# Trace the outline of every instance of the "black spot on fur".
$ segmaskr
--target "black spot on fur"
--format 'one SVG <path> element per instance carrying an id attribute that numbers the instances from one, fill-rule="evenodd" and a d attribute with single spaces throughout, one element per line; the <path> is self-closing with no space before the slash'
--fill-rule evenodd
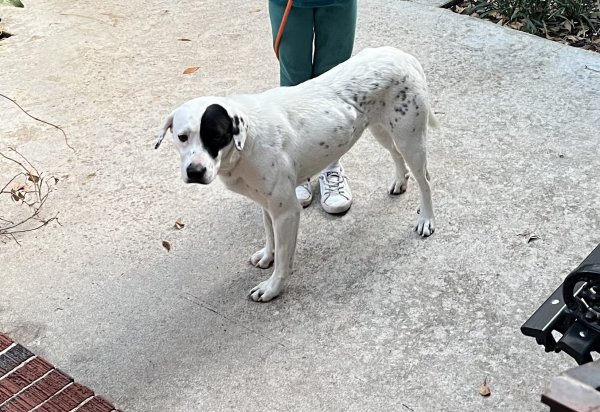
<path id="1" fill-rule="evenodd" d="M 385 101 L 381 101 L 381 104 L 384 108 L 386 105 Z"/>
<path id="2" fill-rule="evenodd" d="M 420 114 L 417 110 L 416 115 L 417 116 L 421 115 Z"/>
<path id="3" fill-rule="evenodd" d="M 341 143 L 337 145 L 338 148 L 346 145 L 344 144 L 346 143 Z"/>
<path id="4" fill-rule="evenodd" d="M 413 127 L 412 132 L 415 132 L 416 130 L 416 128 L 414 128 Z"/>
<path id="5" fill-rule="evenodd" d="M 273 161 L 271 166 L 274 167 L 275 165 L 275 164 Z"/>
<path id="6" fill-rule="evenodd" d="M 353 95 L 353 100 L 354 102 L 358 102 L 358 95 L 356 94 Z"/>
<path id="7" fill-rule="evenodd" d="M 398 85 L 401 83 L 396 79 L 394 79 L 393 82 L 394 85 Z"/>
<path id="8" fill-rule="evenodd" d="M 282 207 L 283 205 L 283 204 L 281 201 L 279 204 L 280 209 Z"/>
<path id="9" fill-rule="evenodd" d="M 207 107 L 201 118 L 200 127 L 200 138 L 204 147 L 212 158 L 217 158 L 219 151 L 230 144 L 234 135 L 239 133 L 239 128 L 234 126 L 235 120 L 231 119 L 225 109 L 216 103 Z M 238 123 L 239 125 L 239 118 L 236 116 Z"/>
<path id="10" fill-rule="evenodd" d="M 325 145 L 325 142 L 320 142 L 319 145 L 321 146 Z"/>
<path id="11" fill-rule="evenodd" d="M 393 130 L 394 127 L 392 122 L 390 121 L 389 123 L 392 130 Z"/>
<path id="12" fill-rule="evenodd" d="M 330 112 L 326 110 L 325 113 L 327 115 L 331 114 L 330 113 Z"/>
<path id="13" fill-rule="evenodd" d="M 268 192 L 267 196 L 268 194 L 268 196 L 272 196 L 272 192 Z"/>
<path id="14" fill-rule="evenodd" d="M 325 145 L 325 148 L 328 149 L 329 147 L 329 145 Z"/>

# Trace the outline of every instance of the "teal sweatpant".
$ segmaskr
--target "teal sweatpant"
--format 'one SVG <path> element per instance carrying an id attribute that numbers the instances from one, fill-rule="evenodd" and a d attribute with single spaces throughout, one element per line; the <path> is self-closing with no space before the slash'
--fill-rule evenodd
<path id="1" fill-rule="evenodd" d="M 293 86 L 318 76 L 351 57 L 354 42 L 357 12 L 357 0 L 349 0 L 340 4 L 330 6 L 309 8 L 293 7 L 289 15 L 282 37 L 280 45 L 280 86 Z M 273 1 L 269 0 L 269 12 L 274 43 L 277 35 L 285 7 Z"/>

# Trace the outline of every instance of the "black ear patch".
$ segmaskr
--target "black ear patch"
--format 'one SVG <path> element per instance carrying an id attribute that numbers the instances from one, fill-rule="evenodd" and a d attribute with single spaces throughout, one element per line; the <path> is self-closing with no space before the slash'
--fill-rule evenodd
<path id="1" fill-rule="evenodd" d="M 239 134 L 239 127 L 234 126 L 234 121 L 229 116 L 226 110 L 221 106 L 217 104 L 213 104 L 207 107 L 201 119 L 200 130 L 200 138 L 204 147 L 210 155 L 215 159 L 218 155 L 219 151 L 230 144 L 233 138 L 234 131 L 236 127 Z M 239 118 L 235 117 L 239 125 Z"/>

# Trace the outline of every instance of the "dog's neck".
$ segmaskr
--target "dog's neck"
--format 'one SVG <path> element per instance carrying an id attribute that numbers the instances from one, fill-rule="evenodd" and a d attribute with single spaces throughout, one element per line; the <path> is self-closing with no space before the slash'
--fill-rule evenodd
<path id="1" fill-rule="evenodd" d="M 226 148 L 222 155 L 222 159 L 218 174 L 223 176 L 227 175 L 231 176 L 231 171 L 236 168 L 241 159 L 244 152 L 251 151 L 254 145 L 254 141 L 249 135 L 245 142 L 244 148 L 239 152 L 235 147 L 235 143 L 233 142 Z"/>

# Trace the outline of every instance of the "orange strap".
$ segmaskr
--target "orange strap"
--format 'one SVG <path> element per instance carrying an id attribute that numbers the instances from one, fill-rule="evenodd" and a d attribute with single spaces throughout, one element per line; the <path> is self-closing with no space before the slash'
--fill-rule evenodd
<path id="1" fill-rule="evenodd" d="M 274 46 L 275 55 L 279 61 L 279 52 L 280 44 L 284 29 L 287 22 L 288 17 L 293 5 L 293 0 L 288 0 L 279 28 Z"/>

